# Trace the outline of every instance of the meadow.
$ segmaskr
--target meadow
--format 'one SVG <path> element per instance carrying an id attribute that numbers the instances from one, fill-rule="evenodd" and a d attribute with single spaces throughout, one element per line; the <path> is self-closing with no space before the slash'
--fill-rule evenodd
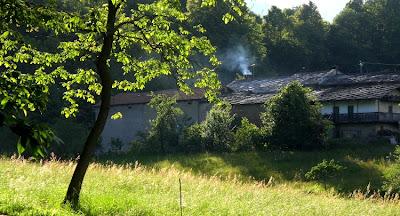
<path id="1" fill-rule="evenodd" d="M 371 192 L 374 188 L 378 189 L 383 180 L 382 176 L 391 166 L 390 154 L 393 150 L 393 146 L 378 146 L 374 148 L 355 148 L 308 152 L 284 152 L 213 154 L 150 156 L 121 155 L 98 158 L 90 167 L 83 186 L 80 210 L 74 211 L 61 203 L 75 164 L 73 161 L 59 161 L 54 159 L 40 163 L 6 157 L 0 158 L 0 214 L 11 215 L 180 215 L 179 178 L 182 182 L 183 215 L 400 215 L 400 202 L 396 199 L 379 198 Z M 303 178 L 304 172 L 324 158 L 337 160 L 347 167 L 341 176 L 330 181 L 327 190 L 318 182 L 306 182 Z"/>

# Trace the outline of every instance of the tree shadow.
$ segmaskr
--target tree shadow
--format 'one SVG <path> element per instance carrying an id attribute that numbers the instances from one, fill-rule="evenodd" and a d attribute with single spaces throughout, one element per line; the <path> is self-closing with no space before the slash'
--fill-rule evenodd
<path id="1" fill-rule="evenodd" d="M 210 153 L 187 155 L 167 155 L 163 156 L 145 155 L 125 155 L 116 157 L 101 158 L 99 162 L 111 161 L 118 164 L 133 163 L 137 161 L 144 166 L 159 169 L 172 166 L 182 170 L 189 171 L 195 174 L 210 176 L 219 176 L 222 178 L 230 178 L 234 176 L 241 181 L 267 181 L 272 177 L 278 182 L 305 182 L 304 175 L 309 170 L 324 159 L 334 159 L 347 168 L 335 178 L 329 179 L 326 183 L 327 186 L 334 188 L 337 192 L 349 193 L 359 189 L 364 190 L 369 185 L 371 190 L 379 190 L 383 181 L 382 167 L 379 166 L 377 162 L 385 160 L 394 151 L 394 146 L 386 145 L 381 145 L 372 147 L 368 145 L 355 147 L 341 148 L 329 150 L 303 152 L 297 151 L 248 152 L 242 153 L 230 153 L 214 154 Z"/>

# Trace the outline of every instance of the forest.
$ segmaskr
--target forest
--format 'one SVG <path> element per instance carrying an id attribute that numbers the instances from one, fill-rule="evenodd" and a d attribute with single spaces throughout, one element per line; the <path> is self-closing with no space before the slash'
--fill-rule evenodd
<path id="1" fill-rule="evenodd" d="M 220 72 L 227 81 L 231 80 L 240 70 L 241 64 L 254 65 L 251 69 L 255 76 L 263 77 L 324 70 L 336 67 L 341 71 L 349 73 L 359 72 L 361 62 L 367 71 L 376 71 L 398 67 L 400 51 L 400 19 L 397 14 L 400 9 L 400 2 L 395 0 L 350 0 L 346 6 L 334 19 L 332 23 L 323 20 L 315 4 L 311 1 L 307 4 L 300 5 L 294 8 L 282 9 L 273 6 L 265 16 L 261 17 L 254 14 L 247 7 L 243 5 L 243 16 L 239 17 L 234 21 L 225 25 L 221 22 L 220 17 L 229 10 L 220 0 L 214 9 L 196 9 L 194 1 L 187 1 L 187 9 L 193 11 L 193 22 L 202 23 L 207 30 L 207 35 L 217 48 L 219 56 L 223 62 Z"/>

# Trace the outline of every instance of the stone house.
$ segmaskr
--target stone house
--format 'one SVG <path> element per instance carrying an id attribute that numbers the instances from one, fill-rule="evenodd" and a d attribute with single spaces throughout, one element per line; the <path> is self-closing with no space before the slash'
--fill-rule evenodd
<path id="1" fill-rule="evenodd" d="M 335 125 L 334 137 L 372 137 L 381 134 L 386 135 L 399 132 L 400 112 L 400 74 L 382 72 L 378 73 L 344 74 L 336 70 L 319 72 L 295 74 L 291 76 L 254 80 L 248 79 L 234 81 L 227 85 L 222 97 L 231 103 L 233 111 L 238 117 L 246 117 L 253 123 L 260 124 L 259 114 L 263 109 L 263 104 L 283 87 L 292 81 L 296 80 L 313 89 L 313 93 L 323 106 L 321 112 L 325 117 L 333 121 Z M 118 120 L 108 119 L 102 137 L 103 150 L 107 152 L 111 148 L 110 144 L 113 139 L 119 139 L 122 143 L 127 144 L 136 139 L 138 132 L 145 131 L 149 128 L 149 120 L 154 118 L 155 112 L 146 105 L 151 99 L 150 93 L 123 93 L 112 97 L 110 115 L 119 112 L 123 112 L 123 118 Z M 178 95 L 177 103 L 193 122 L 200 122 L 205 119 L 207 113 L 211 106 L 204 97 L 204 91 L 195 88 L 193 95 L 188 95 L 176 90 L 167 90 L 154 92 L 154 94 Z"/>
<path id="2" fill-rule="evenodd" d="M 151 99 L 151 93 L 145 92 L 143 93 L 123 93 L 113 96 L 111 101 L 110 116 L 106 124 L 101 138 L 102 148 L 101 150 L 106 152 L 113 149 L 112 142 L 119 141 L 117 142 L 122 142 L 122 151 L 129 149 L 129 143 L 137 139 L 138 137 L 138 133 L 143 132 L 149 129 L 150 123 L 149 121 L 155 117 L 155 111 L 150 108 L 147 104 Z M 204 92 L 199 89 L 194 89 L 194 94 L 190 95 L 187 95 L 182 92 L 175 90 L 154 91 L 153 94 L 163 94 L 171 97 L 177 95 L 177 103 L 178 105 L 192 122 L 199 122 L 205 119 L 206 114 L 210 108 L 210 105 L 204 97 Z M 112 120 L 111 115 L 120 111 L 123 115 L 123 119 Z M 95 109 L 96 115 L 98 111 L 98 106 L 96 104 Z"/>
<path id="3" fill-rule="evenodd" d="M 323 106 L 321 112 L 325 117 L 333 121 L 335 126 L 335 131 L 334 136 L 339 137 L 370 137 L 382 134 L 399 133 L 400 111 L 400 75 L 393 73 L 383 73 L 344 74 L 336 70 L 319 72 L 295 74 L 291 76 L 272 79 L 256 80 L 248 80 L 234 81 L 227 86 L 231 92 L 226 95 L 226 99 L 233 105 L 233 110 L 237 115 L 249 118 L 253 122 L 260 123 L 259 115 L 254 115 L 262 110 L 262 104 L 271 97 L 284 86 L 292 81 L 296 80 L 300 81 L 303 85 L 313 89 L 313 93 Z"/>

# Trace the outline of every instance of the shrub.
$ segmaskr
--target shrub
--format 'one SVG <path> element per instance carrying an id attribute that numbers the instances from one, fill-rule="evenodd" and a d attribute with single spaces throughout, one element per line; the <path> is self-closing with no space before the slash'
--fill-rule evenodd
<path id="1" fill-rule="evenodd" d="M 179 150 L 179 135 L 183 132 L 184 126 L 184 114 L 182 110 L 178 106 L 177 108 L 176 97 L 169 97 L 165 95 L 154 95 L 150 102 L 149 101 L 149 106 L 156 111 L 156 117 L 150 121 L 150 128 L 145 139 L 146 149 L 154 152 L 163 153 L 175 152 Z"/>
<path id="2" fill-rule="evenodd" d="M 231 114 L 231 105 L 226 102 L 222 102 L 214 105 L 209 112 L 205 120 L 202 124 L 203 124 L 203 136 L 206 150 L 219 152 L 232 151 L 233 149 L 233 143 L 232 145 L 233 137 L 232 124 L 234 120 L 234 115 Z"/>
<path id="3" fill-rule="evenodd" d="M 383 190 L 388 192 L 391 193 L 400 193 L 400 146 L 396 146 L 395 150 L 393 153 L 393 157 L 396 163 L 394 166 L 390 167 L 390 169 L 385 173 L 384 177 L 385 179 L 382 188 Z"/>
<path id="4" fill-rule="evenodd" d="M 255 150 L 255 149 L 260 141 L 260 130 L 256 125 L 251 123 L 247 118 L 242 118 L 240 125 L 235 132 L 234 137 L 234 150 L 237 151 L 248 151 Z"/>
<path id="5" fill-rule="evenodd" d="M 385 171 L 384 179 L 385 179 L 383 183 L 382 189 L 387 192 L 392 193 L 400 193 L 400 164 L 397 164 L 393 166 L 386 172 Z"/>
<path id="6" fill-rule="evenodd" d="M 203 136 L 202 136 L 204 132 L 203 128 L 203 124 L 196 123 L 186 128 L 185 128 L 184 132 L 180 140 L 182 147 L 181 149 L 185 152 L 190 152 L 192 153 L 197 152 L 201 152 L 205 151 L 205 148 Z"/>
<path id="7" fill-rule="evenodd" d="M 118 152 L 122 151 L 122 149 L 124 145 L 124 144 L 121 139 L 117 138 L 113 138 L 112 136 L 110 144 L 111 148 L 110 151 L 114 152 Z"/>
<path id="8" fill-rule="evenodd" d="M 285 87 L 276 95 L 266 102 L 265 107 L 266 111 L 260 115 L 263 123 L 263 129 L 270 137 L 270 144 L 275 145 L 282 149 L 310 149 L 323 147 L 324 142 L 327 137 L 328 121 L 324 119 L 320 113 L 321 106 L 311 94 L 311 90 L 302 86 L 300 82 L 294 81 Z"/>
<path id="9" fill-rule="evenodd" d="M 316 165 L 312 167 L 310 171 L 309 171 L 305 174 L 305 178 L 308 180 L 313 180 L 315 181 L 322 180 L 324 184 L 324 185 L 326 189 L 326 185 L 328 178 L 332 178 L 338 176 L 341 171 L 343 171 L 344 167 L 339 164 L 339 163 L 332 159 L 333 160 L 328 161 L 324 159 L 323 161 Z"/>

